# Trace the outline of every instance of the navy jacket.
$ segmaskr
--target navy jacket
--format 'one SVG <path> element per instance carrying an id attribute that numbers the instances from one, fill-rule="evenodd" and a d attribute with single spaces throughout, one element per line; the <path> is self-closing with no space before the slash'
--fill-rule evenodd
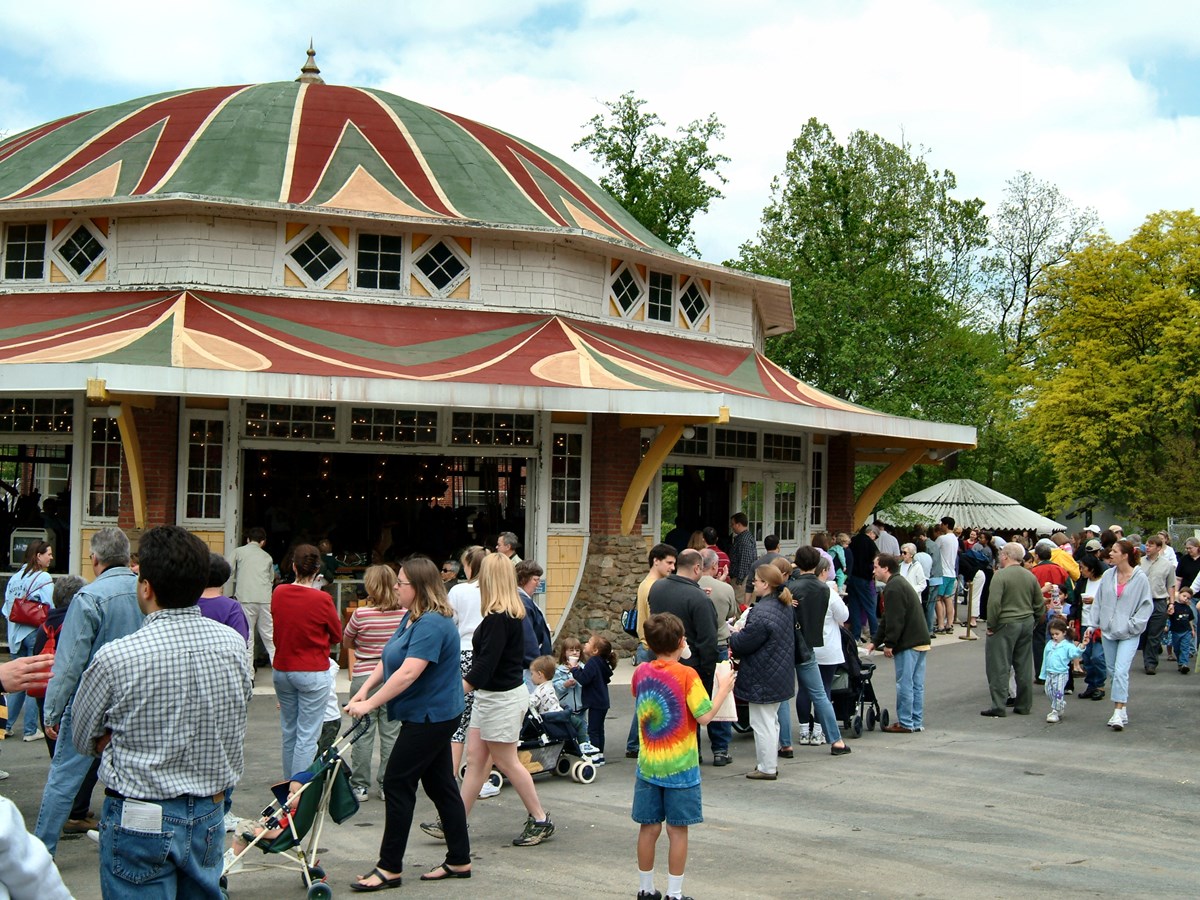
<path id="1" fill-rule="evenodd" d="M 794 620 L 791 605 L 780 602 L 776 596 L 769 595 L 759 599 L 751 610 L 741 632 L 731 632 L 729 645 L 731 654 L 739 660 L 738 676 L 734 688 L 735 697 L 748 702 L 762 704 L 776 703 L 794 697 L 796 676 L 794 642 Z"/>
<path id="2" fill-rule="evenodd" d="M 544 616 L 532 598 L 522 590 L 518 589 L 519 594 L 525 607 L 526 615 L 523 621 L 524 645 L 524 668 L 528 668 L 533 660 L 541 655 L 552 655 L 553 648 L 551 635 Z"/>
<path id="3" fill-rule="evenodd" d="M 610 709 L 610 698 L 608 686 L 612 676 L 612 670 L 607 661 L 599 656 L 592 656 L 582 665 L 572 670 L 572 675 L 581 688 L 581 704 L 584 709 Z"/>

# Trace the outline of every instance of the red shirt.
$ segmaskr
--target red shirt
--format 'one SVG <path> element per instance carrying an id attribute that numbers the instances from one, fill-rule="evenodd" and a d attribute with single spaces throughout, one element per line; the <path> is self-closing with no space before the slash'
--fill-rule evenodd
<path id="1" fill-rule="evenodd" d="M 325 592 L 309 587 L 293 584 L 284 584 L 276 588 L 272 595 L 271 606 L 274 629 L 275 657 L 272 664 L 274 669 L 282 671 L 328 672 L 330 647 L 342 639 L 341 624 L 331 597 Z"/>

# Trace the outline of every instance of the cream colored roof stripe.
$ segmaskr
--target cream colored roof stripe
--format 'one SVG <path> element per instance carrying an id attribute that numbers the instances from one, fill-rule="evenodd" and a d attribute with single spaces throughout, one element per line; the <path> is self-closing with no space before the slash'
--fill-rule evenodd
<path id="1" fill-rule="evenodd" d="M 149 107 L 163 101 L 164 97 L 158 96 L 114 122 L 74 149 L 68 158 L 77 156 L 85 149 L 99 141 L 114 130 Z M 8 197 L 18 196 L 31 188 L 55 170 L 63 165 L 64 159 L 58 158 L 47 168 L 42 171 L 20 188 L 10 193 Z M 164 115 L 162 119 L 150 124 L 132 137 L 139 136 L 160 123 L 170 115 Z M 161 137 L 161 129 L 150 154 L 151 159 Z M 182 90 L 170 96 L 173 98 L 189 92 Z"/>
<path id="2" fill-rule="evenodd" d="M 352 371 L 377 375 L 387 378 L 419 382 L 438 382 L 476 373 L 502 361 L 516 353 L 536 338 L 558 318 L 548 320 L 510 349 L 481 363 L 460 369 L 426 376 L 417 376 L 340 361 L 325 353 L 305 350 L 291 342 L 276 338 L 259 329 L 255 328 L 214 306 L 197 298 L 209 309 L 243 330 L 290 352 L 334 366 Z"/>
<path id="3" fill-rule="evenodd" d="M 214 107 L 210 113 L 198 127 L 193 131 L 192 135 L 183 149 L 176 157 L 174 161 L 159 181 L 149 188 L 145 193 L 152 194 L 160 190 L 175 173 L 190 153 L 214 119 L 221 113 L 230 102 L 255 86 L 248 85 L 230 95 Z"/>
<path id="4" fill-rule="evenodd" d="M 309 83 L 301 83 L 294 102 L 282 181 L 279 202 L 284 203 L 288 201 L 299 139 L 299 134 L 304 98 L 309 87 Z"/>
<path id="5" fill-rule="evenodd" d="M 439 181 L 404 122 L 398 116 L 394 110 L 372 91 L 367 89 L 359 89 L 361 93 L 370 97 L 389 117 L 408 145 L 418 163 L 436 194 L 445 206 L 459 218 L 465 218 L 460 211 L 456 208 L 442 188 Z M 403 185 L 403 179 L 388 167 Z M 376 150 L 380 160 L 387 164 L 385 159 Z"/>
<path id="6" fill-rule="evenodd" d="M 183 291 L 173 305 L 170 311 L 172 318 L 171 361 L 172 366 L 181 367 L 185 365 L 182 343 L 185 335 L 185 316 L 186 302 L 188 295 L 188 291 Z"/>
<path id="7" fill-rule="evenodd" d="M 0 348 L 5 350 L 46 343 L 57 343 L 70 336 L 93 330 L 99 327 L 120 321 L 125 318 L 143 313 L 147 308 L 161 303 L 170 298 L 166 297 L 159 297 L 126 312 L 95 320 L 79 326 L 62 330 L 56 330 L 51 334 L 43 335 L 25 340 L 2 344 Z M 163 321 L 162 315 L 149 328 L 155 327 Z"/>

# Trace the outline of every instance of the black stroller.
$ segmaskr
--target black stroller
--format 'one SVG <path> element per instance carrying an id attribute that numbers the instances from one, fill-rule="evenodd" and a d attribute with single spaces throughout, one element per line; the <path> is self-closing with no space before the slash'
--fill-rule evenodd
<path id="1" fill-rule="evenodd" d="M 857 643 L 846 628 L 842 626 L 840 633 L 845 662 L 836 668 L 831 688 L 831 699 L 835 714 L 847 734 L 856 738 L 861 737 L 865 721 L 866 730 L 873 731 L 877 723 L 887 727 L 889 723 L 889 712 L 881 709 L 872 684 L 872 677 L 876 667 L 876 663 L 859 658 Z"/>

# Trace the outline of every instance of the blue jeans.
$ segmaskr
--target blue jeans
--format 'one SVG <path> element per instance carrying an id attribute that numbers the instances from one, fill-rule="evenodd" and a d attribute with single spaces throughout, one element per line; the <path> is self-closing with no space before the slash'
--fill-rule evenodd
<path id="1" fill-rule="evenodd" d="M 1107 670 L 1105 656 L 1101 641 L 1093 640 L 1084 647 L 1081 661 L 1085 671 L 1085 682 L 1089 688 L 1103 688 L 1107 679 Z"/>
<path id="2" fill-rule="evenodd" d="M 75 749 L 72 738 L 72 705 L 67 705 L 59 723 L 58 738 L 43 794 L 34 833 L 43 843 L 52 856 L 55 852 L 59 836 L 73 808 L 77 794 L 94 761 L 94 757 L 80 755 Z"/>
<path id="3" fill-rule="evenodd" d="M 857 639 L 861 633 L 863 620 L 865 619 L 873 636 L 878 626 L 875 607 L 874 586 L 871 580 L 851 575 L 848 580 L 847 602 L 849 610 L 849 624 L 852 635 Z"/>
<path id="4" fill-rule="evenodd" d="M 1194 644 L 1193 637 L 1190 631 L 1184 632 L 1170 632 L 1170 642 L 1175 654 L 1177 663 L 1180 667 L 1189 666 L 1194 650 Z"/>
<path id="5" fill-rule="evenodd" d="M 732 735 L 732 722 L 711 722 L 707 726 L 710 748 L 714 754 L 719 753 L 727 753 Z M 724 661 L 729 659 L 728 646 L 718 649 L 718 661 Z"/>
<path id="6" fill-rule="evenodd" d="M 779 736 L 778 743 L 780 749 L 792 746 L 791 721 L 790 709 L 791 705 L 790 700 L 785 700 L 780 702 L 778 709 Z"/>
<path id="7" fill-rule="evenodd" d="M 897 701 L 897 720 L 904 727 L 915 730 L 923 727 L 924 688 L 926 659 L 927 652 L 910 649 L 894 652 Z"/>
<path id="8" fill-rule="evenodd" d="M 25 692 L 16 692 L 8 695 L 8 721 L 10 730 L 15 730 L 15 725 L 20 719 L 21 712 L 23 707 L 25 713 L 23 726 L 23 735 L 33 735 L 38 729 L 38 713 L 37 706 L 34 702 L 25 703 L 27 696 Z M 16 647 L 12 654 L 12 659 L 32 656 L 34 644 L 38 633 L 36 628 L 26 636 Z"/>
<path id="9" fill-rule="evenodd" d="M 639 735 L 638 720 L 635 708 L 628 735 L 626 749 L 627 753 L 636 753 L 639 749 Z M 645 647 L 639 643 L 635 653 L 634 663 L 635 667 L 644 662 L 652 661 L 657 657 Z M 728 746 L 728 738 L 725 745 Z"/>
<path id="10" fill-rule="evenodd" d="M 828 742 L 832 744 L 842 739 L 835 712 L 823 685 L 820 669 L 814 657 L 808 662 L 796 666 L 798 688 L 796 696 L 797 712 L 801 721 L 805 722 L 809 721 L 808 711 L 811 706 L 815 715 L 816 721 L 822 728 Z"/>
<path id="11" fill-rule="evenodd" d="M 303 772 L 314 762 L 319 735 L 324 723 L 325 711 L 330 693 L 330 679 L 328 670 L 316 672 L 274 670 L 273 681 L 280 708 L 282 744 L 283 777 L 288 780 L 295 774 Z"/>
<path id="12" fill-rule="evenodd" d="M 136 831 L 120 827 L 124 801 L 106 796 L 100 826 L 100 880 L 103 897 L 123 900 L 134 897 L 169 898 L 213 898 L 221 896 L 219 886 L 225 842 L 224 803 L 215 803 L 211 797 L 188 797 L 154 801 L 162 810 L 162 830 L 157 832 Z"/>
<path id="13" fill-rule="evenodd" d="M 1111 699 L 1115 702 L 1128 703 L 1129 670 L 1138 648 L 1139 636 L 1123 639 L 1113 639 L 1103 634 L 1102 642 L 1107 670 L 1112 679 Z"/>

